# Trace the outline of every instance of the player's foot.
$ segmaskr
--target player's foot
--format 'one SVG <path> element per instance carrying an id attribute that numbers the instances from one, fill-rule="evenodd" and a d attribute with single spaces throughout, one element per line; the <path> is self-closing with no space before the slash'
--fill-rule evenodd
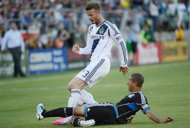
<path id="1" fill-rule="evenodd" d="M 95 125 L 95 120 L 93 119 L 89 119 L 91 120 L 80 120 L 79 122 L 79 126 L 83 127 L 87 127 Z"/>
<path id="2" fill-rule="evenodd" d="M 43 104 L 41 103 L 37 105 L 37 110 L 36 117 L 39 121 L 40 120 L 44 118 L 42 115 L 42 112 L 45 110 Z"/>
<path id="3" fill-rule="evenodd" d="M 60 118 L 56 120 L 53 121 L 52 124 L 57 125 L 68 124 L 70 121 L 72 117 L 71 115 L 70 117 Z"/>

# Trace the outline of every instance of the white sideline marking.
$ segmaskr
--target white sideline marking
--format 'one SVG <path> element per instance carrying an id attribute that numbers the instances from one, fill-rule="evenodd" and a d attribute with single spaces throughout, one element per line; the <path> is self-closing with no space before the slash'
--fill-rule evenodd
<path id="1" fill-rule="evenodd" d="M 180 62 L 182 63 L 179 62 L 177 63 L 165 63 L 161 64 L 149 65 L 151 66 L 147 65 L 142 66 L 144 67 L 138 66 L 143 69 L 145 68 L 148 69 L 155 69 L 159 67 L 160 68 L 161 67 L 162 68 L 175 67 L 183 66 L 190 65 L 189 61 L 188 63 L 186 63 Z M 146 67 L 149 66 L 148 68 Z"/>

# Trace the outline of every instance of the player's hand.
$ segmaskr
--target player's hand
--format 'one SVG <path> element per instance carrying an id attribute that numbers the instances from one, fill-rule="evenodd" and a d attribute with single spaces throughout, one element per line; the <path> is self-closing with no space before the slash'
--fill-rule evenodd
<path id="1" fill-rule="evenodd" d="M 78 44 L 76 44 L 72 47 L 72 51 L 77 54 L 79 54 L 80 48 Z"/>
<path id="2" fill-rule="evenodd" d="M 169 117 L 168 117 L 164 119 L 163 122 L 164 123 L 169 123 L 173 121 L 173 118 Z"/>
<path id="3" fill-rule="evenodd" d="M 124 76 L 127 72 L 128 74 L 128 67 L 120 67 L 120 72 L 124 73 L 123 74 Z"/>

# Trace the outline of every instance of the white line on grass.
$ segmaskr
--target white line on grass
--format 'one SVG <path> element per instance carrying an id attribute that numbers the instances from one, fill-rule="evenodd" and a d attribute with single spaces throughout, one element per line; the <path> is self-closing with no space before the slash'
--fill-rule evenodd
<path id="1" fill-rule="evenodd" d="M 40 87 L 36 88 L 14 88 L 6 89 L 7 94 L 9 92 L 22 92 L 20 93 L 25 92 L 25 93 L 29 92 L 32 93 L 30 92 L 35 92 L 41 90 L 41 91 L 45 91 L 52 90 L 52 88 L 50 87 Z M 55 90 L 59 90 L 60 89 L 64 90 L 67 88 L 63 86 L 55 87 L 54 85 L 53 89 Z M 0 89 L 0 92 L 4 92 L 6 90 Z"/>
<path id="2" fill-rule="evenodd" d="M 30 81 L 33 82 L 45 81 L 54 80 L 60 79 L 64 76 L 53 76 L 51 77 L 41 77 L 35 78 L 37 77 L 30 79 L 24 79 L 14 80 L 10 81 L 0 82 L 0 85 L 13 84 L 18 84 L 28 82 Z"/>
<path id="3" fill-rule="evenodd" d="M 166 63 L 160 64 L 150 65 L 145 65 L 139 68 L 143 69 L 146 68 L 147 69 L 156 69 L 161 67 L 162 68 L 174 67 L 185 66 L 190 65 L 190 62 L 183 62 L 185 63 L 181 62 L 178 62 L 174 63 Z M 148 66 L 148 68 L 146 67 Z"/>

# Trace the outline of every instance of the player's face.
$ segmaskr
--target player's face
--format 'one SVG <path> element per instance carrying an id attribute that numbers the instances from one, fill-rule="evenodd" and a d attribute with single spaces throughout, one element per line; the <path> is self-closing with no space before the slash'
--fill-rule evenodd
<path id="1" fill-rule="evenodd" d="M 100 13 L 97 11 L 93 9 L 89 10 L 88 9 L 87 14 L 88 15 L 90 22 L 91 20 L 92 24 L 94 24 L 98 25 L 99 23 L 99 18 L 100 20 L 99 16 L 100 18 Z"/>
<path id="2" fill-rule="evenodd" d="M 134 90 L 134 82 L 132 81 L 132 77 L 130 76 L 127 83 L 128 87 L 128 90 L 131 92 L 135 91 Z"/>
<path id="3" fill-rule="evenodd" d="M 15 30 L 16 28 L 17 30 L 17 26 L 16 23 L 11 23 L 11 28 Z"/>

